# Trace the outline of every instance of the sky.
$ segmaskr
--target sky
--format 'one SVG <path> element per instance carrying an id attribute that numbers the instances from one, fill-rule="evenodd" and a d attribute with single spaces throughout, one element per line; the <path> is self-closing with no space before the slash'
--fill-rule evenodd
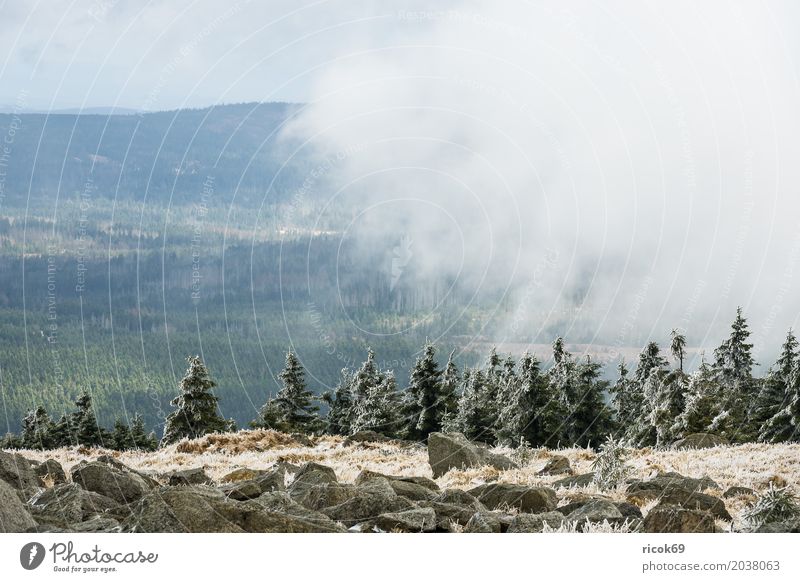
<path id="1" fill-rule="evenodd" d="M 253 101 L 288 101 L 308 104 L 283 134 L 303 151 L 340 160 L 325 180 L 333 199 L 356 189 L 372 193 L 359 220 L 361 232 L 395 230 L 423 272 L 449 273 L 476 289 L 515 289 L 515 303 L 506 323 L 507 336 L 535 339 L 548 321 L 563 321 L 563 335 L 593 333 L 623 347 L 650 337 L 664 342 L 673 327 L 686 331 L 691 345 L 710 348 L 721 340 L 738 304 L 750 316 L 757 350 L 773 353 L 800 313 L 800 143 L 800 5 L 792 1 L 676 2 L 603 1 L 490 3 L 465 1 L 425 2 L 352 1 L 184 2 L 65 1 L 0 2 L 0 104 L 4 109 L 47 110 L 112 107 L 149 111 Z"/>

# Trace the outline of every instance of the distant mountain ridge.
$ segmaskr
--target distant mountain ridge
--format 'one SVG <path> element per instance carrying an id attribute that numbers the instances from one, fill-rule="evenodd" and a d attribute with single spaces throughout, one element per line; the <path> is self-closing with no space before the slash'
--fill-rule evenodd
<path id="1" fill-rule="evenodd" d="M 0 135 L 9 137 L 11 141 L 5 163 L 4 204 L 13 205 L 27 200 L 29 192 L 33 200 L 74 196 L 90 188 L 95 196 L 140 200 L 146 199 L 148 204 L 175 203 L 190 196 L 197 196 L 207 178 L 212 175 L 215 188 L 219 193 L 230 193 L 238 188 L 237 202 L 244 203 L 256 193 L 263 195 L 271 180 L 277 175 L 273 195 L 280 199 L 300 178 L 297 174 L 306 162 L 300 159 L 285 165 L 288 150 L 278 139 L 281 127 L 300 106 L 287 103 L 246 103 L 205 108 L 147 113 L 83 111 L 79 114 L 69 112 L 0 114 Z"/>

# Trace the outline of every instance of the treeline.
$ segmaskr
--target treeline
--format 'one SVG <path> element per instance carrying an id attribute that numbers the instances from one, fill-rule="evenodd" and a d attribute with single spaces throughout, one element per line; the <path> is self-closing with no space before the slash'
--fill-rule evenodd
<path id="1" fill-rule="evenodd" d="M 0 441 L 0 448 L 15 449 L 50 449 L 73 446 L 101 447 L 123 451 L 128 450 L 156 450 L 158 443 L 155 434 L 146 432 L 142 415 L 136 414 L 129 424 L 118 418 L 115 422 L 112 431 L 100 426 L 92 406 L 92 399 L 90 393 L 84 392 L 75 400 L 75 411 L 68 415 L 64 414 L 54 422 L 42 405 L 31 411 L 22 419 L 22 430 L 20 435 L 8 434 Z"/>
<path id="2" fill-rule="evenodd" d="M 675 364 L 671 366 L 656 342 L 649 343 L 641 353 L 633 374 L 623 361 L 619 366 L 619 378 L 612 384 L 602 378 L 603 365 L 590 357 L 577 357 L 567 351 L 561 337 L 554 342 L 552 364 L 546 371 L 535 357 L 526 353 L 518 361 L 510 356 L 502 358 L 493 350 L 483 366 L 459 370 L 451 356 L 443 367 L 437 362 L 435 345 L 428 343 L 413 367 L 406 391 L 398 390 L 394 371 L 380 368 L 371 349 L 358 369 L 345 368 L 335 389 L 318 398 L 307 388 L 303 366 L 293 351 L 287 354 L 284 370 L 278 375 L 283 388 L 263 406 L 250 427 L 269 428 L 291 433 L 348 435 L 367 430 L 395 438 L 422 441 L 433 431 L 459 431 L 471 439 L 496 444 L 539 446 L 598 446 L 609 434 L 620 434 L 632 446 L 664 446 L 691 433 L 712 432 L 734 442 L 783 442 L 800 440 L 800 359 L 797 340 L 790 330 L 778 359 L 763 379 L 753 377 L 754 361 L 747 322 L 739 308 L 729 336 L 715 351 L 712 363 L 704 359 L 695 373 L 685 373 L 686 337 L 673 330 L 669 351 Z M 214 382 L 204 363 L 194 355 L 171 404 L 175 409 L 166 419 L 161 446 L 210 433 L 235 430 L 235 423 L 220 416 Z M 26 417 L 24 434 L 15 441 L 24 446 L 56 442 L 36 432 L 38 409 Z M 88 422 L 77 412 L 71 426 L 81 427 Z M 319 399 L 326 404 L 327 414 L 320 414 Z M 79 412 L 86 412 L 86 404 L 79 399 Z M 101 444 L 80 439 L 80 444 Z"/>

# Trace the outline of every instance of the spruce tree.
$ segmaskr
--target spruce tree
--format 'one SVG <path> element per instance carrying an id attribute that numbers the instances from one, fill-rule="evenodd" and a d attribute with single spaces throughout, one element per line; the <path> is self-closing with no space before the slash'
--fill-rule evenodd
<path id="1" fill-rule="evenodd" d="M 567 352 L 564 345 L 563 339 L 559 337 L 553 342 L 553 366 L 547 371 L 547 378 L 553 395 L 564 413 L 556 438 L 562 445 L 574 443 L 577 439 L 578 433 L 574 417 L 572 413 L 578 398 L 578 389 L 577 366 L 572 355 Z"/>
<path id="2" fill-rule="evenodd" d="M 624 359 L 617 365 L 618 377 L 614 384 L 608 389 L 611 395 L 611 400 L 618 426 L 623 429 L 631 422 L 635 419 L 635 412 L 640 406 L 640 401 L 634 402 L 636 395 L 634 391 L 634 385 L 632 381 L 629 377 L 629 371 Z"/>
<path id="3" fill-rule="evenodd" d="M 456 421 L 458 409 L 460 377 L 459 371 L 455 363 L 453 358 L 455 351 L 452 351 L 449 357 L 442 376 L 441 391 L 441 397 L 440 399 L 443 410 L 441 430 L 445 432 L 452 432 L 456 430 Z"/>
<path id="4" fill-rule="evenodd" d="M 671 333 L 671 341 L 670 350 L 673 356 L 679 364 L 679 370 L 683 373 L 684 365 L 684 361 L 686 353 L 686 338 L 684 334 L 680 333 L 677 329 L 673 329 Z"/>
<path id="5" fill-rule="evenodd" d="M 111 438 L 111 445 L 115 450 L 124 451 L 134 448 L 134 443 L 132 438 L 131 431 L 127 424 L 120 418 L 117 418 L 115 421 Z"/>
<path id="6" fill-rule="evenodd" d="M 22 431 L 20 436 L 22 446 L 27 449 L 34 449 L 45 450 L 53 448 L 54 444 L 52 438 L 52 422 L 47 412 L 42 406 L 38 406 L 35 410 L 29 411 L 22 421 Z"/>
<path id="7" fill-rule="evenodd" d="M 651 341 L 645 347 L 640 354 L 638 364 L 634 375 L 630 403 L 630 421 L 625 428 L 625 437 L 627 441 L 640 446 L 647 446 L 655 444 L 657 438 L 655 428 L 651 422 L 651 415 L 656 403 L 656 396 L 661 390 L 661 385 L 664 381 L 665 369 L 667 362 L 660 352 L 657 342 Z"/>
<path id="8" fill-rule="evenodd" d="M 353 415 L 352 385 L 354 380 L 354 373 L 350 370 L 346 368 L 341 370 L 339 382 L 334 390 L 326 392 L 322 397 L 323 401 L 328 405 L 328 413 L 326 419 L 326 432 L 330 434 L 339 435 L 346 435 L 351 434 L 351 429 L 350 420 Z"/>
<path id="9" fill-rule="evenodd" d="M 508 379 L 507 389 L 504 393 L 502 405 L 499 416 L 497 434 L 499 439 L 515 444 L 524 443 L 535 447 L 556 445 L 563 412 L 558 401 L 552 393 L 546 376 L 541 372 L 539 360 L 525 352 L 519 363 L 519 376 Z"/>
<path id="10" fill-rule="evenodd" d="M 715 351 L 715 372 L 721 389 L 715 410 L 715 415 L 710 426 L 710 430 L 723 436 L 734 442 L 742 442 L 748 439 L 757 428 L 747 426 L 748 414 L 757 397 L 757 384 L 753 381 L 752 368 L 755 363 L 752 354 L 753 345 L 748 342 L 751 333 L 742 312 L 743 308 L 739 307 L 728 338 Z"/>
<path id="11" fill-rule="evenodd" d="M 463 387 L 459 398 L 458 409 L 455 422 L 455 427 L 470 440 L 476 440 L 485 441 L 487 432 L 483 404 L 483 394 L 486 380 L 484 371 L 479 369 L 465 370 L 462 381 Z"/>
<path id="12" fill-rule="evenodd" d="M 720 389 L 713 367 L 702 357 L 699 369 L 689 376 L 686 392 L 684 409 L 673 424 L 672 433 L 677 438 L 683 437 L 689 434 L 708 431 L 713 419 Z"/>
<path id="13" fill-rule="evenodd" d="M 275 398 L 267 402 L 260 412 L 259 417 L 251 426 L 262 428 L 270 428 L 287 432 L 314 432 L 320 428 L 320 420 L 318 415 L 319 407 L 313 404 L 314 395 L 306 386 L 304 369 L 295 354 L 291 351 L 286 354 L 285 367 L 279 375 L 283 387 L 278 393 Z"/>
<path id="14" fill-rule="evenodd" d="M 365 398 L 359 401 L 355 415 L 354 423 L 351 429 L 353 433 L 364 430 L 371 430 L 389 437 L 397 436 L 400 426 L 400 396 L 397 390 L 395 377 L 393 373 L 389 372 L 382 374 L 378 383 L 369 387 Z"/>
<path id="15" fill-rule="evenodd" d="M 570 406 L 571 426 L 573 435 L 569 442 L 574 445 L 584 447 L 593 445 L 597 447 L 609 434 L 612 427 L 611 414 L 604 400 L 604 394 L 608 389 L 608 382 L 602 379 L 601 372 L 602 366 L 587 355 L 585 360 L 576 367 L 577 395 L 576 401 Z"/>
<path id="16" fill-rule="evenodd" d="M 773 443 L 786 442 L 800 442 L 800 371 L 795 370 L 789 382 L 786 404 L 769 419 L 765 425 L 760 436 L 760 440 Z"/>
<path id="17" fill-rule="evenodd" d="M 763 380 L 755 404 L 751 407 L 749 425 L 760 428 L 758 438 L 761 442 L 773 442 L 774 432 L 777 427 L 774 423 L 769 422 L 778 412 L 785 408 L 791 398 L 791 385 L 798 366 L 798 341 L 790 329 L 777 361 L 770 369 L 767 375 Z"/>
<path id="18" fill-rule="evenodd" d="M 58 421 L 53 423 L 50 432 L 50 437 L 54 448 L 66 447 L 74 445 L 76 440 L 71 426 L 70 419 L 66 414 L 62 414 Z"/>
<path id="19" fill-rule="evenodd" d="M 157 449 L 158 445 L 158 440 L 153 432 L 147 433 L 145 427 L 143 418 L 140 414 L 136 413 L 130 427 L 130 433 L 133 446 L 137 449 L 144 451 L 153 451 Z"/>
<path id="20" fill-rule="evenodd" d="M 655 428 L 656 446 L 662 447 L 668 445 L 678 438 L 676 426 L 676 421 L 683 412 L 686 406 L 686 396 L 689 391 L 689 377 L 679 369 L 670 372 L 650 376 L 655 380 L 657 379 L 650 409 L 650 424 Z"/>
<path id="21" fill-rule="evenodd" d="M 91 396 L 87 391 L 83 391 L 75 402 L 77 410 L 72 414 L 72 429 L 74 432 L 75 440 L 78 445 L 89 446 L 103 446 L 106 435 L 99 425 L 93 409 Z"/>
<path id="22" fill-rule="evenodd" d="M 431 432 L 441 431 L 443 418 L 445 413 L 445 404 L 442 400 L 442 372 L 435 358 L 435 347 L 430 343 L 426 343 L 423 349 L 423 355 L 417 359 L 411 373 L 408 387 L 404 394 L 402 409 L 405 423 L 404 436 L 408 440 L 425 441 Z"/>
<path id="23" fill-rule="evenodd" d="M 179 385 L 180 394 L 170 402 L 175 410 L 167 416 L 161 446 L 165 446 L 176 442 L 183 438 L 194 439 L 210 433 L 229 431 L 232 423 L 221 417 L 218 411 L 218 398 L 211 392 L 216 385 L 199 356 L 192 356 L 187 359 L 189 366 Z"/>

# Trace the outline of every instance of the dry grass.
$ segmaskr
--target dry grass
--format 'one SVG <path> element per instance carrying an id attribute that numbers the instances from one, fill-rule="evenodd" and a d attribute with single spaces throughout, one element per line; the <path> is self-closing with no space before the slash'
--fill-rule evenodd
<path id="1" fill-rule="evenodd" d="M 53 451 L 21 451 L 24 456 L 41 461 L 51 457 L 61 463 L 67 471 L 81 460 L 94 458 L 102 454 L 110 454 L 135 469 L 156 474 L 202 466 L 215 481 L 239 468 L 265 469 L 282 460 L 296 464 L 313 461 L 332 467 L 342 482 L 353 482 L 361 470 L 367 469 L 391 475 L 432 477 L 425 447 L 395 442 L 359 444 L 344 446 L 342 437 L 315 437 L 313 447 L 303 446 L 290 436 L 272 431 L 255 430 L 229 434 L 210 435 L 193 441 L 184 441 L 153 453 L 127 452 L 121 453 L 95 449 L 61 449 Z M 800 494 L 800 445 L 747 444 L 694 451 L 662 451 L 645 448 L 632 451 L 628 461 L 632 468 L 631 478 L 646 478 L 660 471 L 674 471 L 692 477 L 709 476 L 724 490 L 733 485 L 749 487 L 759 492 L 765 490 L 771 482 L 778 486 L 787 486 L 796 494 Z M 530 461 L 521 468 L 502 472 L 490 467 L 451 471 L 436 481 L 441 487 L 469 488 L 483 483 L 495 481 L 534 485 L 549 485 L 562 476 L 538 476 L 538 472 L 552 455 L 559 454 L 568 457 L 576 474 L 589 472 L 595 455 L 586 449 L 536 450 L 531 451 Z M 562 505 L 587 494 L 602 495 L 618 501 L 625 499 L 624 488 L 603 492 L 592 485 L 584 488 L 558 491 Z M 753 501 L 752 497 L 740 496 L 724 500 L 735 520 L 734 525 L 740 525 L 739 515 Z M 721 495 L 721 491 L 708 490 L 708 494 Z M 496 452 L 510 454 L 507 448 Z"/>

